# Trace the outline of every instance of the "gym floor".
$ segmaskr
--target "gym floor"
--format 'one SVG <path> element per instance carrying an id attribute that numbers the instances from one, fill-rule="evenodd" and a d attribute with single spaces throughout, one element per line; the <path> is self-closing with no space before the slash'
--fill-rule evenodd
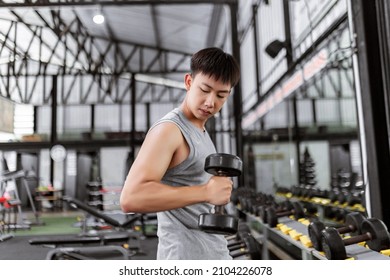
<path id="1" fill-rule="evenodd" d="M 49 252 L 55 248 L 41 245 L 30 245 L 29 240 L 36 238 L 64 238 L 81 235 L 82 230 L 76 226 L 78 217 L 83 214 L 75 212 L 66 213 L 64 212 L 49 212 L 47 213 L 42 213 L 39 219 L 45 223 L 42 225 L 33 225 L 28 229 L 19 229 L 9 232 L 13 237 L 0 242 L 0 260 L 45 260 Z M 141 237 L 137 243 L 139 250 L 130 258 L 137 260 L 152 260 L 156 259 L 157 239 L 156 237 L 145 237 L 140 234 Z M 122 256 L 120 255 L 112 253 L 98 258 L 109 259 L 116 259 Z M 27 213 L 28 220 L 33 220 L 32 216 Z M 89 245 L 76 245 L 72 247 L 83 246 L 84 249 Z M 93 244 L 93 246 L 99 246 L 99 244 Z"/>

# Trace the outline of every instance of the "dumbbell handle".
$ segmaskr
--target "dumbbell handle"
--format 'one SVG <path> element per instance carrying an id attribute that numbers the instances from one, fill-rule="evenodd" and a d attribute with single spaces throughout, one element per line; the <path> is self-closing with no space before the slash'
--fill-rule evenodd
<path id="1" fill-rule="evenodd" d="M 368 232 L 363 234 L 362 234 L 343 239 L 345 246 L 359 243 L 360 242 L 371 240 L 372 240 L 372 235 Z"/>
<path id="2" fill-rule="evenodd" d="M 245 247 L 245 243 L 244 242 L 240 242 L 240 243 L 229 246 L 228 247 L 229 250 L 232 251 Z"/>
<path id="3" fill-rule="evenodd" d="M 225 206 L 223 205 L 216 205 L 215 208 L 215 213 L 218 214 L 225 214 Z M 226 172 L 222 170 L 220 170 L 216 173 L 219 173 L 215 176 L 225 177 L 228 177 Z"/>
<path id="4" fill-rule="evenodd" d="M 215 213 L 218 214 L 225 214 L 225 209 L 223 205 L 217 205 L 219 206 L 215 206 Z"/>
<path id="5" fill-rule="evenodd" d="M 351 225 L 347 225 L 345 226 L 344 226 L 337 228 L 337 231 L 341 234 L 352 232 L 356 231 L 357 229 L 356 230 L 355 226 Z"/>
<path id="6" fill-rule="evenodd" d="M 233 259 L 239 257 L 243 256 L 248 254 L 249 252 L 246 248 L 245 250 L 241 250 L 237 252 L 230 254 L 230 255 Z"/>
<path id="7" fill-rule="evenodd" d="M 277 211 L 276 214 L 277 217 L 283 217 L 287 215 L 291 215 L 295 213 L 294 212 L 293 210 L 286 210 L 282 211 Z"/>

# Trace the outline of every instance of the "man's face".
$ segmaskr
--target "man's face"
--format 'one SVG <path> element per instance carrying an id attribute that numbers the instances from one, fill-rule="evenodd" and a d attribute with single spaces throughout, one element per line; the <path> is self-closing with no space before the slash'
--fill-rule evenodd
<path id="1" fill-rule="evenodd" d="M 225 84 L 220 81 L 215 80 L 214 78 L 209 76 L 202 73 L 199 73 L 194 76 L 189 75 L 191 74 L 186 74 L 185 79 L 185 83 L 187 91 L 187 106 L 191 106 L 191 110 L 195 117 L 202 120 L 206 120 L 221 110 L 222 107 L 230 95 L 231 88 L 230 84 Z"/>

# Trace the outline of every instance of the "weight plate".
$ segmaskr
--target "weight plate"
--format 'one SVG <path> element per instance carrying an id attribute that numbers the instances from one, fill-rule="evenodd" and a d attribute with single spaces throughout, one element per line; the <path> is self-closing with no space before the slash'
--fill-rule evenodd
<path id="1" fill-rule="evenodd" d="M 200 215 L 198 222 L 198 227 L 203 231 L 214 234 L 220 234 L 229 235 L 237 233 L 238 225 L 238 220 L 235 216 L 224 214 L 218 214 L 206 213 Z"/>
<path id="2" fill-rule="evenodd" d="M 259 216 L 263 222 L 265 222 L 267 217 L 266 212 L 266 210 L 268 206 L 264 205 L 260 205 L 262 206 L 259 206 L 259 210 L 258 212 Z"/>
<path id="3" fill-rule="evenodd" d="M 390 248 L 390 244 L 389 233 L 388 233 L 386 225 L 380 220 L 375 218 L 370 218 L 365 220 L 363 220 L 361 228 L 362 234 L 366 234 L 367 233 L 371 236 L 371 240 L 366 241 L 367 244 L 370 249 L 378 252 L 385 249 L 389 249 Z"/>
<path id="4" fill-rule="evenodd" d="M 300 202 L 298 201 L 294 201 L 296 202 L 292 202 L 293 206 L 294 213 L 293 214 L 295 219 L 297 220 L 301 218 L 304 218 L 305 216 L 305 212 L 304 208 Z"/>
<path id="5" fill-rule="evenodd" d="M 249 235 L 244 238 L 244 241 L 246 245 L 248 253 L 249 254 L 251 259 L 254 260 L 259 260 L 262 258 L 261 253 L 262 250 L 261 249 L 260 245 L 253 236 Z"/>
<path id="6" fill-rule="evenodd" d="M 214 175 L 219 176 L 233 177 L 241 175 L 242 171 L 242 162 L 240 158 L 234 155 L 222 153 L 217 153 L 207 156 L 205 161 L 205 165 L 204 170 L 209 173 Z"/>
<path id="7" fill-rule="evenodd" d="M 276 226 L 278 222 L 278 217 L 276 212 L 274 208 L 272 207 L 268 207 L 266 210 L 266 223 L 271 227 L 276 227 Z"/>
<path id="8" fill-rule="evenodd" d="M 347 256 L 345 246 L 342 238 L 338 232 L 335 228 L 330 227 L 322 231 L 322 247 L 324 252 L 327 259 L 332 260 L 343 260 L 347 258 Z"/>
<path id="9" fill-rule="evenodd" d="M 323 223 L 323 222 L 316 220 L 318 221 L 312 221 L 308 226 L 308 234 L 310 239 L 312 243 L 314 248 L 319 251 L 322 251 L 322 230 L 326 229 Z"/>
<path id="10" fill-rule="evenodd" d="M 361 232 L 361 225 L 365 218 L 361 213 L 357 212 L 353 212 L 348 214 L 347 213 L 345 220 L 345 225 L 350 228 L 349 229 L 348 231 L 340 231 L 339 229 L 339 233 L 342 234 L 348 232 L 355 232 L 356 234 L 360 234 Z"/>

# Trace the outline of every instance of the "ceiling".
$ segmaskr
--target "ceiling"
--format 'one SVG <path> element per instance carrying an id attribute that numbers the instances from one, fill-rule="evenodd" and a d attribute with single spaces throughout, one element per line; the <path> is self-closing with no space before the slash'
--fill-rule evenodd
<path id="1" fill-rule="evenodd" d="M 198 49 L 210 46 L 224 47 L 229 35 L 230 18 L 229 3 L 234 1 L 140 1 L 122 0 L 106 1 L 70 0 L 1 0 L 0 5 L 0 64 L 2 76 L 29 75 L 43 75 L 93 73 L 123 75 L 127 73 L 137 73 L 152 76 L 164 77 L 170 80 L 182 81 L 182 72 L 188 71 L 190 55 Z M 98 25 L 93 22 L 92 18 L 99 10 L 105 17 L 105 23 Z M 11 71 L 3 65 L 15 62 L 19 67 Z"/>

